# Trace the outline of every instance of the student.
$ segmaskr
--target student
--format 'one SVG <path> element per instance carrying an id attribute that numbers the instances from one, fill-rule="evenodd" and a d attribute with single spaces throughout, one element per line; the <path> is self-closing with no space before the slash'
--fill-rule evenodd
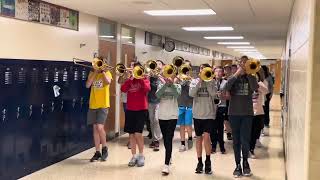
<path id="1" fill-rule="evenodd" d="M 108 154 L 108 149 L 106 141 L 106 133 L 104 127 L 105 122 L 107 118 L 108 112 L 110 106 L 109 87 L 112 79 L 112 75 L 109 71 L 95 70 L 89 73 L 88 79 L 86 82 L 86 87 L 89 88 L 91 87 L 89 104 L 89 108 L 87 116 L 88 124 L 93 124 L 93 134 L 95 147 L 96 151 L 94 155 L 89 161 L 92 162 L 101 159 L 101 161 L 106 161 Z M 102 153 L 100 153 L 100 142 L 102 145 Z"/>
<path id="2" fill-rule="evenodd" d="M 159 106 L 160 100 L 156 95 L 156 92 L 160 81 L 159 77 L 155 76 L 151 76 L 150 79 L 150 83 L 151 89 L 149 93 L 148 94 L 148 98 L 149 108 L 148 106 L 150 124 L 152 137 L 152 141 L 150 145 L 149 146 L 151 149 L 152 147 L 154 151 L 159 151 L 159 142 L 162 137 L 162 136 L 159 124 L 158 113 Z M 161 60 L 157 60 L 157 68 L 158 68 L 162 69 L 163 64 L 164 64 Z"/>
<path id="3" fill-rule="evenodd" d="M 193 147 L 192 130 L 192 112 L 193 98 L 189 96 L 189 87 L 191 80 L 184 80 L 186 81 L 181 81 L 179 82 L 181 86 L 181 94 L 178 99 L 179 109 L 178 125 L 180 125 L 180 132 L 181 144 L 179 149 L 179 153 L 180 152 L 186 151 L 185 136 L 186 131 L 188 135 L 188 149 L 190 149 Z M 185 59 L 185 64 L 192 66 L 190 61 L 186 60 Z"/>
<path id="4" fill-rule="evenodd" d="M 140 167 L 144 166 L 145 162 L 145 158 L 143 154 L 144 142 L 142 135 L 143 130 L 144 126 L 144 123 L 148 117 L 148 107 L 147 94 L 150 90 L 150 82 L 147 78 L 139 79 L 135 79 L 131 77 L 125 81 L 125 82 L 121 87 L 121 91 L 127 93 L 127 108 L 125 126 L 124 131 L 129 133 L 131 149 L 132 157 L 128 165 L 128 166 L 132 167 L 136 165 Z M 138 145 L 139 155 L 136 155 L 136 147 Z M 133 66 L 140 66 L 140 62 L 136 62 Z"/>
<path id="5" fill-rule="evenodd" d="M 198 162 L 196 169 L 196 173 L 203 173 L 202 150 L 202 143 L 204 144 L 206 157 L 205 164 L 205 174 L 212 174 L 210 157 L 211 151 L 211 146 L 210 135 L 212 124 L 215 118 L 215 112 L 216 114 L 215 106 L 213 100 L 216 95 L 215 81 L 205 82 L 199 78 L 195 78 L 197 79 L 193 79 L 190 85 L 189 94 L 193 99 L 193 112 L 194 124 L 195 132 L 197 137 L 196 142 L 196 148 L 197 152 Z M 210 67 L 210 64 L 204 64 L 200 66 L 200 71 L 206 67 Z"/>
<path id="6" fill-rule="evenodd" d="M 247 55 L 240 58 L 241 60 L 238 69 L 234 75 L 228 80 L 224 89 L 224 90 L 229 92 L 230 96 L 229 113 L 229 119 L 231 124 L 233 139 L 233 145 L 236 167 L 233 173 L 234 177 L 239 177 L 243 175 L 247 176 L 251 176 L 251 170 L 248 161 L 248 157 L 250 145 L 251 132 L 253 112 L 252 93 L 258 89 L 258 84 L 255 77 L 251 75 L 246 74 L 244 65 L 248 59 Z M 242 148 L 243 166 L 243 171 L 242 173 L 241 160 L 241 150 Z"/>
<path id="7" fill-rule="evenodd" d="M 270 72 L 268 67 L 264 65 L 262 68 L 264 72 L 265 79 L 267 80 L 268 84 L 268 93 L 266 95 L 264 110 L 265 112 L 265 117 L 264 124 L 266 129 L 265 130 L 265 135 L 268 135 L 268 129 L 270 126 L 270 114 L 269 116 L 270 108 L 270 103 L 273 93 L 273 87 L 274 83 L 273 78 Z"/>
<path id="8" fill-rule="evenodd" d="M 164 78 L 160 84 L 159 83 L 158 89 L 156 93 L 156 96 L 160 99 L 159 110 L 159 121 L 164 143 L 165 149 L 165 164 L 163 167 L 162 171 L 163 175 L 168 175 L 169 173 L 169 166 L 171 158 L 172 150 L 172 141 L 174 136 L 174 132 L 176 127 L 178 116 L 178 103 L 177 99 L 181 92 L 181 86 L 178 84 L 174 83 L 174 79 L 172 78 Z"/>
<path id="9" fill-rule="evenodd" d="M 213 123 L 212 133 L 210 135 L 212 143 L 212 153 L 216 153 L 216 147 L 218 142 L 219 144 L 220 150 L 222 154 L 225 154 L 226 152 L 224 145 L 224 120 L 226 119 L 227 113 L 227 106 L 226 101 L 222 96 L 222 87 L 226 84 L 227 80 L 223 79 L 223 75 L 224 75 L 222 67 L 217 67 L 215 70 L 216 84 L 217 90 L 218 92 L 215 101 L 219 101 L 217 105 L 216 119 Z"/>
<path id="10" fill-rule="evenodd" d="M 264 99 L 265 96 L 268 91 L 268 89 L 265 83 L 264 82 L 264 76 L 259 72 L 256 73 L 256 76 L 259 87 L 258 90 L 253 93 L 252 97 L 253 101 L 253 105 L 254 115 L 252 123 L 252 129 L 250 145 L 250 157 L 253 159 L 257 158 L 256 157 L 254 152 L 257 140 L 259 139 L 261 132 L 264 126 L 264 111 L 263 107 Z"/>
<path id="11" fill-rule="evenodd" d="M 229 118 L 228 111 L 225 118 L 225 122 L 224 122 L 227 134 L 227 138 L 228 140 L 232 140 L 232 132 L 229 120 Z M 227 80 L 231 77 L 232 73 L 233 75 L 231 65 L 227 64 L 224 68 L 224 73 L 225 75 L 223 79 Z M 226 109 L 228 109 L 229 105 L 229 101 L 227 98 L 226 103 Z"/>

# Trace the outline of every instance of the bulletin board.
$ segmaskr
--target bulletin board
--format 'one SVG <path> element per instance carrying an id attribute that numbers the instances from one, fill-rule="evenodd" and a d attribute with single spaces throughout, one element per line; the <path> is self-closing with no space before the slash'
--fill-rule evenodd
<path id="1" fill-rule="evenodd" d="M 79 12 L 74 10 L 59 6 L 53 4 L 38 0 L 0 0 L 0 16 L 21 20 L 38 23 L 48 25 L 79 31 Z"/>

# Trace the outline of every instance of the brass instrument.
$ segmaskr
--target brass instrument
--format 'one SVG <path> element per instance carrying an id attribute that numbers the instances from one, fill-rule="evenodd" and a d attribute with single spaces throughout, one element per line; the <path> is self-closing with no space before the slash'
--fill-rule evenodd
<path id="1" fill-rule="evenodd" d="M 158 66 L 156 61 L 152 60 L 148 60 L 145 64 L 144 67 L 146 71 L 146 73 L 148 73 L 150 75 L 157 76 L 159 75 L 161 70 Z"/>
<path id="2" fill-rule="evenodd" d="M 125 75 L 125 74 L 129 69 L 130 68 L 126 68 L 124 64 L 120 63 L 118 63 L 115 67 L 115 71 L 117 75 L 121 76 Z"/>
<path id="3" fill-rule="evenodd" d="M 113 67 L 108 65 L 107 64 L 105 60 L 100 58 L 94 58 L 91 62 L 89 61 L 76 58 L 73 58 L 73 60 L 74 64 L 86 67 L 92 68 L 96 70 L 108 70 L 113 69 Z M 91 66 L 86 64 L 87 63 L 91 63 Z"/>
<path id="4" fill-rule="evenodd" d="M 245 64 L 245 70 L 247 74 L 251 74 L 253 75 L 257 73 L 261 68 L 261 64 L 259 60 L 251 59 L 249 61 L 248 59 L 246 63 Z"/>
<path id="5" fill-rule="evenodd" d="M 132 71 L 132 74 L 133 78 L 137 79 L 141 79 L 145 77 L 144 74 L 145 76 L 145 68 L 142 66 L 135 66 Z"/>
<path id="6" fill-rule="evenodd" d="M 190 80 L 191 78 L 192 72 L 192 68 L 191 66 L 187 64 L 182 64 L 184 65 L 181 65 L 178 71 L 178 78 L 182 81 Z"/>
<path id="7" fill-rule="evenodd" d="M 181 57 L 181 56 L 177 56 L 173 59 L 172 64 L 178 68 L 184 64 L 184 58 Z"/>
<path id="8" fill-rule="evenodd" d="M 202 69 L 202 72 L 201 70 L 199 77 L 200 75 L 200 79 L 206 82 L 212 81 L 214 77 L 214 74 L 212 68 L 208 67 L 206 67 Z"/>
<path id="9" fill-rule="evenodd" d="M 176 65 L 175 67 L 173 64 L 168 64 L 164 66 L 162 74 L 163 77 L 168 78 L 174 77 L 177 71 Z"/>

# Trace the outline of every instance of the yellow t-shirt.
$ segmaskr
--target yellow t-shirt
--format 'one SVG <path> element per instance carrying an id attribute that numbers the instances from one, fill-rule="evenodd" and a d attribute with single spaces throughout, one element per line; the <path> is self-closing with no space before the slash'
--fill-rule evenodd
<path id="1" fill-rule="evenodd" d="M 103 73 L 100 73 L 96 75 L 95 79 L 92 84 L 91 87 L 90 97 L 89 106 L 90 109 L 109 108 L 110 106 L 109 84 L 104 83 L 103 78 Z M 106 74 L 106 76 L 112 79 L 112 76 L 110 72 L 108 71 L 104 73 Z M 92 72 L 90 72 L 89 76 L 90 78 L 90 76 Z"/>

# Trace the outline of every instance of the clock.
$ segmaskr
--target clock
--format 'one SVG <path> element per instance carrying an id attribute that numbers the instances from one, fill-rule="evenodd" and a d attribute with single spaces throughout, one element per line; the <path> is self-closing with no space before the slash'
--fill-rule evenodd
<path id="1" fill-rule="evenodd" d="M 172 40 L 166 40 L 163 46 L 163 47 L 167 52 L 171 52 L 175 50 L 175 42 Z"/>

